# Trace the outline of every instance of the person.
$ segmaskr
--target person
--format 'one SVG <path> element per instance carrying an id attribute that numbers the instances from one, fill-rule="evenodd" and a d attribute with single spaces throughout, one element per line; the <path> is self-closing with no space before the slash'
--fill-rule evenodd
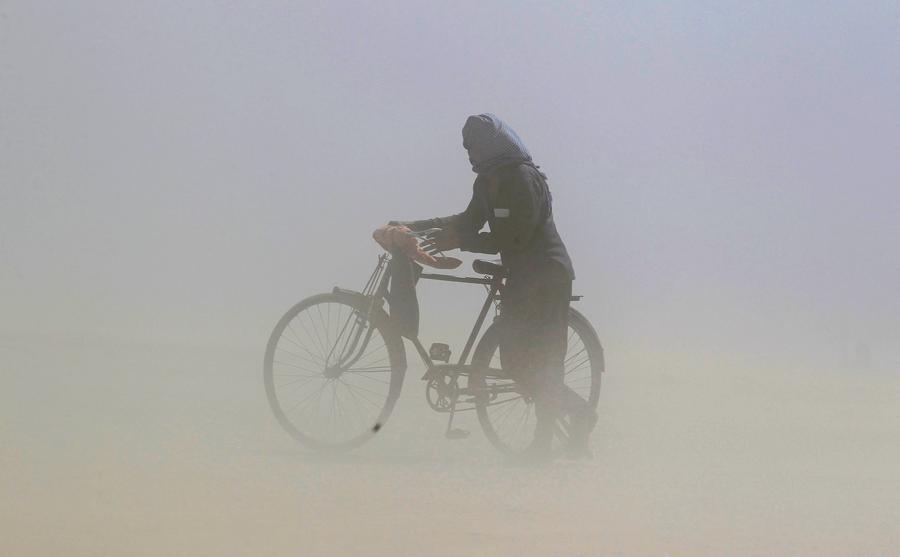
<path id="1" fill-rule="evenodd" d="M 567 349 L 568 314 L 574 276 L 573 264 L 553 220 L 552 200 L 545 175 L 535 163 L 521 139 L 509 125 L 493 114 L 480 114 L 468 117 L 462 130 L 463 143 L 476 176 L 472 197 L 464 212 L 445 217 L 398 223 L 417 231 L 438 228 L 423 245 L 430 253 L 439 253 L 458 248 L 468 252 L 499 254 L 508 275 L 502 293 L 500 324 L 501 335 L 500 350 L 501 363 L 534 399 L 537 422 L 533 440 L 524 453 L 527 458 L 545 459 L 550 457 L 552 439 L 557 419 L 568 413 L 571 425 L 567 453 L 572 458 L 589 457 L 588 437 L 598 417 L 587 402 L 564 383 L 564 361 Z M 486 222 L 490 232 L 481 231 Z"/>

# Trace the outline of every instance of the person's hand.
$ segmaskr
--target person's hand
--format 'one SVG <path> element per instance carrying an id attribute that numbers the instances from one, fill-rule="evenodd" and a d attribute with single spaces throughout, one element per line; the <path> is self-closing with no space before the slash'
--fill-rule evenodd
<path id="1" fill-rule="evenodd" d="M 460 242 L 457 232 L 453 229 L 447 228 L 438 230 L 427 236 L 421 246 L 426 252 L 433 255 L 439 253 L 459 248 Z"/>
<path id="2" fill-rule="evenodd" d="M 448 257 L 436 257 L 432 254 L 427 253 L 419 243 L 416 238 L 406 226 L 386 225 L 376 229 L 373 233 L 373 239 L 388 252 L 400 251 L 414 261 L 433 267 L 444 269 L 452 269 L 457 267 L 462 263 L 459 259 Z"/>

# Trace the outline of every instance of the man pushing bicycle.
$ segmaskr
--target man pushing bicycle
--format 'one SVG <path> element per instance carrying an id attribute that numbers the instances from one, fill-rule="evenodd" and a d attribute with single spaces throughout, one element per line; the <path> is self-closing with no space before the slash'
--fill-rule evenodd
<path id="1" fill-rule="evenodd" d="M 414 231 L 436 228 L 441 230 L 430 235 L 422 247 L 432 254 L 457 249 L 470 252 L 500 254 L 507 276 L 502 295 L 500 358 L 503 366 L 534 399 L 537 422 L 533 440 L 525 453 L 526 458 L 541 460 L 550 458 L 552 440 L 558 419 L 568 415 L 570 419 L 566 452 L 570 458 L 590 457 L 589 436 L 597 420 L 594 409 L 564 382 L 564 363 L 567 347 L 568 317 L 574 271 L 570 257 L 553 221 L 552 200 L 545 175 L 533 161 L 527 149 L 515 131 L 493 113 L 468 117 L 462 131 L 463 143 L 476 176 L 472 197 L 465 211 L 448 217 L 398 223 Z M 490 232 L 480 232 L 486 222 Z"/>

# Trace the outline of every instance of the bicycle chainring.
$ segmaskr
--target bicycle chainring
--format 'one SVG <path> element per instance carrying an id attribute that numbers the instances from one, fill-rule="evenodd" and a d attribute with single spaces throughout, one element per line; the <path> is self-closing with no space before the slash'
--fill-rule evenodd
<path id="1" fill-rule="evenodd" d="M 441 374 L 430 379 L 426 385 L 426 401 L 433 410 L 444 413 L 450 412 L 459 397 L 459 389 L 456 378 L 448 374 Z"/>

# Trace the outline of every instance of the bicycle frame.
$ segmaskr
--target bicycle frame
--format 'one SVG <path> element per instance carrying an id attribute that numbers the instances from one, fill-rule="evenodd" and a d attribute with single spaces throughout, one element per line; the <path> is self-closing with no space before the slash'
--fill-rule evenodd
<path id="1" fill-rule="evenodd" d="M 461 277 L 453 275 L 423 272 L 418 275 L 418 279 L 443 281 L 470 284 L 480 284 L 488 287 L 488 293 L 473 327 L 456 364 L 457 368 L 465 366 L 484 323 L 491 305 L 500 299 L 500 291 L 503 285 L 503 277 L 498 275 L 491 277 Z M 384 299 L 387 293 L 390 280 L 390 270 L 387 264 L 390 259 L 388 255 L 384 254 L 379 257 L 379 262 L 363 290 L 363 294 L 370 299 L 373 305 Z M 429 372 L 437 366 L 422 344 L 418 337 L 410 339 L 419 355 Z M 430 375 L 426 372 L 425 378 Z"/>
<path id="2" fill-rule="evenodd" d="M 331 291 L 304 299 L 284 314 L 270 336 L 264 360 L 264 379 L 267 397 L 276 417 L 285 429 L 301 442 L 318 448 L 356 446 L 378 431 L 390 414 L 401 393 L 408 368 L 404 339 L 411 341 L 427 370 L 423 378 L 426 401 L 433 410 L 449 415 L 445 436 L 454 440 L 468 436 L 468 431 L 452 428 L 455 414 L 465 411 L 477 411 L 479 421 L 493 444 L 503 447 L 486 414 L 488 407 L 522 399 L 530 405 L 536 394 L 520 382 L 515 369 L 505 370 L 502 362 L 496 363 L 497 349 L 502 333 L 496 320 L 485 327 L 485 321 L 492 305 L 496 307 L 498 317 L 504 320 L 501 303 L 507 282 L 502 267 L 477 260 L 472 267 L 479 276 L 459 276 L 415 270 L 416 279 L 482 285 L 487 293 L 461 352 L 452 364 L 446 345 L 436 344 L 427 351 L 418 337 L 400 329 L 396 319 L 401 309 L 394 298 L 395 318 L 393 324 L 384 302 L 393 300 L 387 293 L 394 279 L 407 279 L 407 268 L 395 265 L 409 262 L 401 258 L 389 266 L 391 256 L 383 253 L 361 292 L 335 287 Z M 376 377 L 383 385 L 378 392 L 361 388 L 379 397 L 367 405 L 379 412 L 371 431 L 364 429 L 361 435 L 345 440 L 334 432 L 336 426 L 332 424 L 332 439 L 326 440 L 299 428 L 284 412 L 274 377 L 278 375 L 300 376 L 283 384 L 307 383 L 317 378 L 322 382 L 290 407 L 291 411 L 315 396 L 313 410 L 318 411 L 323 389 L 330 383 L 335 387 L 358 376 L 343 373 L 382 373 Z M 572 371 L 580 369 L 587 363 L 591 381 L 588 402 L 596 406 L 599 383 L 598 372 L 603 370 L 602 347 L 588 321 L 576 311 L 570 309 L 569 324 L 582 340 L 581 350 L 571 357 L 588 352 Z M 306 320 L 313 326 L 313 333 L 299 320 L 316 354 L 306 349 L 306 343 L 291 326 L 291 322 L 312 308 L 319 308 L 321 304 L 328 304 L 324 318 L 320 310 L 318 326 L 310 313 Z M 275 359 L 279 349 L 305 363 L 294 366 L 307 372 L 274 373 L 273 364 L 292 365 Z M 380 360 L 373 361 L 366 354 L 366 346 L 375 346 L 376 339 L 384 339 L 372 353 L 387 348 Z M 283 337 L 310 354 L 309 358 L 278 345 Z M 338 305 L 337 317 L 332 319 L 332 304 Z M 354 395 L 350 394 L 356 403 L 367 403 Z M 335 392 L 331 405 L 341 402 Z M 404 288 L 415 287 L 405 280 Z M 364 362 L 356 369 L 350 369 L 359 362 Z M 325 341 L 321 339 L 320 330 L 324 331 Z"/>
<path id="3" fill-rule="evenodd" d="M 504 274 L 488 274 L 481 277 L 462 277 L 448 274 L 423 272 L 418 268 L 417 279 L 482 285 L 486 287 L 487 295 L 456 363 L 451 363 L 441 355 L 436 358 L 423 346 L 418 336 L 398 338 L 401 350 L 406 350 L 401 338 L 410 340 L 427 369 L 421 380 L 426 381 L 425 396 L 432 409 L 449 414 L 445 435 L 449 438 L 462 438 L 468 435 L 468 431 L 452 428 L 455 415 L 459 412 L 476 410 L 479 402 L 489 405 L 498 394 L 509 392 L 521 392 L 513 377 L 507 376 L 502 369 L 475 369 L 469 359 L 474 360 L 473 350 L 483 329 L 485 320 L 492 304 L 500 310 L 501 294 L 505 284 Z M 390 254 L 382 254 L 361 293 L 334 287 L 333 293 L 354 297 L 356 310 L 349 314 L 326 360 L 325 377 L 337 377 L 362 357 L 375 329 L 367 324 L 374 312 L 381 315 L 391 280 Z M 391 382 L 390 395 L 399 396 L 403 377 L 401 373 L 399 382 Z M 502 383 L 488 387 L 483 384 L 486 376 L 496 376 Z M 481 386 L 468 383 L 474 371 L 480 372 Z M 466 377 L 466 383 L 460 387 L 458 380 Z M 581 299 L 581 296 L 571 296 L 573 301 Z M 403 371 L 407 368 L 404 356 Z"/>

